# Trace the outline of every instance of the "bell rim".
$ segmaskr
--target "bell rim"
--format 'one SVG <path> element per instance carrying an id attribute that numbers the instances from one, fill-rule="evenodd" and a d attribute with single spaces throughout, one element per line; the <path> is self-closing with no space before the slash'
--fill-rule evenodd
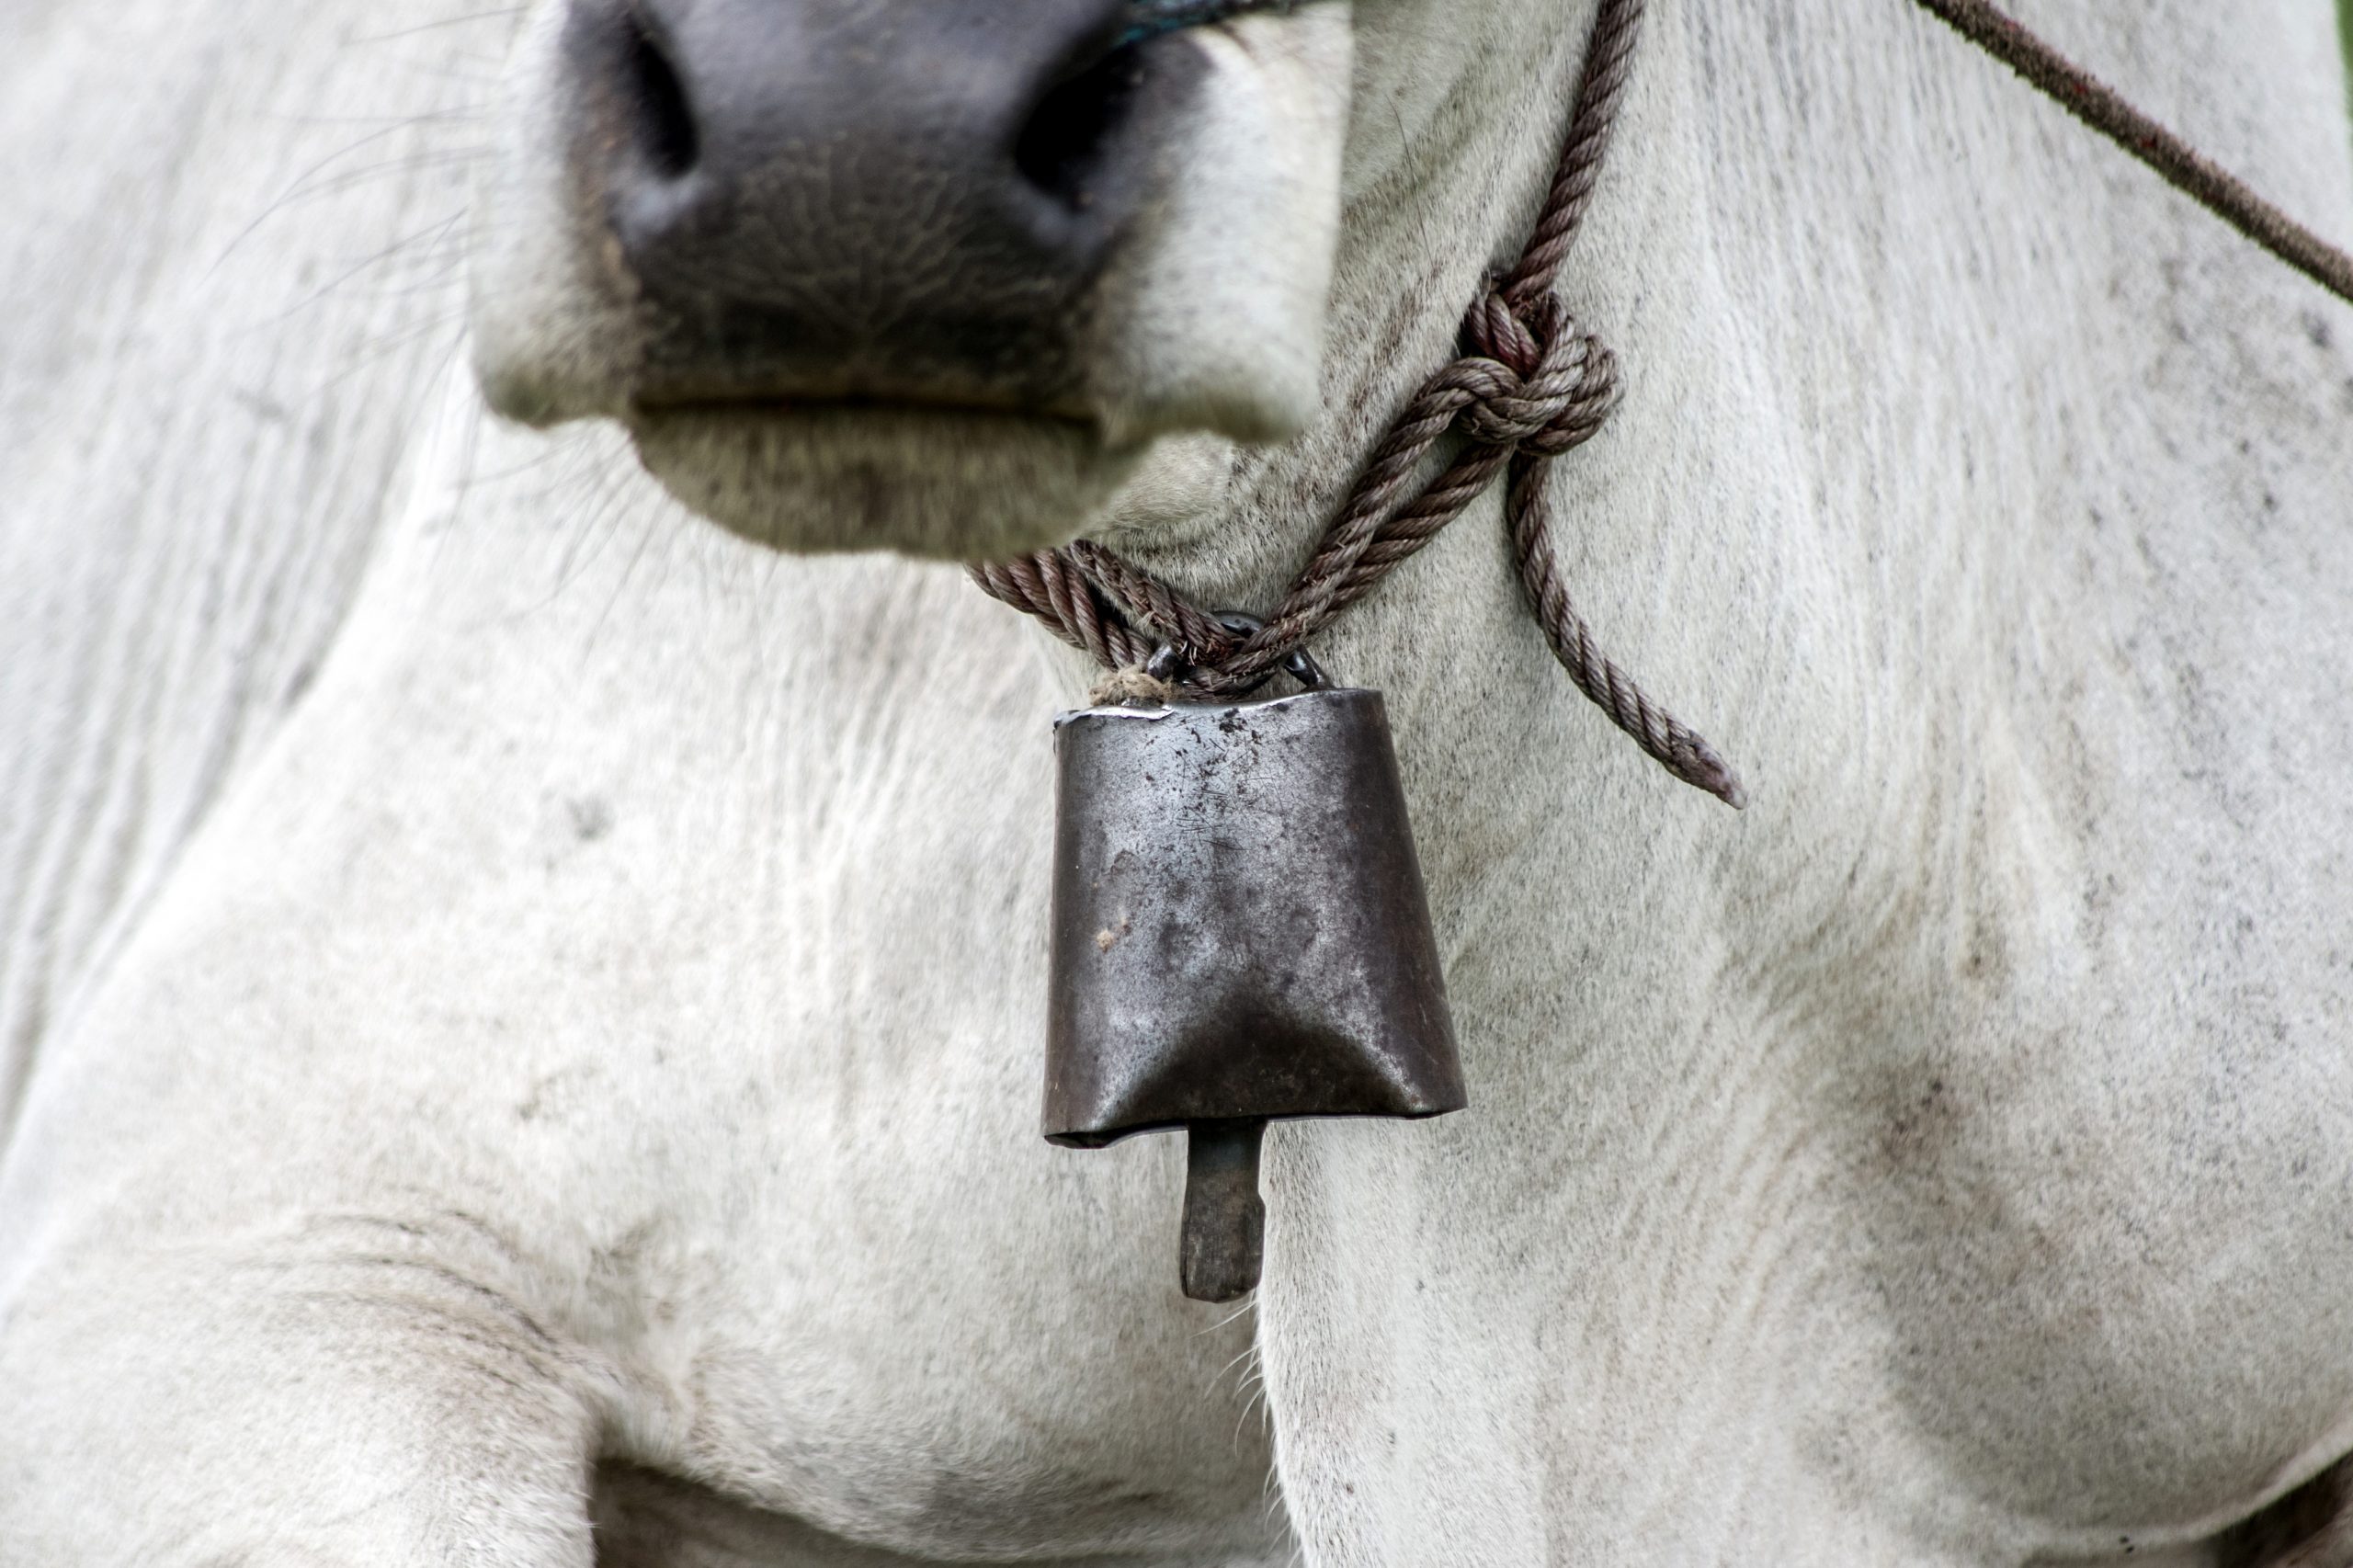
<path id="1" fill-rule="evenodd" d="M 1059 1148 L 1090 1151 L 1100 1150 L 1139 1136 L 1186 1131 L 1200 1123 L 1247 1120 L 1287 1122 L 1362 1120 L 1422 1122 L 1432 1120 L 1469 1108 L 1467 1096 L 1457 1103 L 1403 1111 L 1366 1110 L 1275 1112 L 1165 1119 L 1102 1131 L 1074 1130 L 1043 1132 L 1044 1141 Z"/>
<path id="2" fill-rule="evenodd" d="M 1145 706 L 1120 704 L 1088 706 L 1063 710 L 1052 721 L 1057 733 L 1067 725 L 1093 719 L 1117 719 L 1151 722 L 1181 712 L 1199 713 L 1227 710 L 1276 709 L 1336 699 L 1370 699 L 1386 713 L 1381 691 L 1375 687 L 1335 686 L 1312 688 L 1268 699 L 1221 699 L 1197 702 L 1181 700 Z"/>

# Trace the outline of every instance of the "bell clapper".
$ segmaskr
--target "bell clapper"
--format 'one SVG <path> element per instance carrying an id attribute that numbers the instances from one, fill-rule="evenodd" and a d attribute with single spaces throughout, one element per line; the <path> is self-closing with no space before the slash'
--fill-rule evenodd
<path id="1" fill-rule="evenodd" d="M 1223 1119 L 1188 1123 L 1188 1174 L 1183 1210 L 1180 1269 L 1183 1294 L 1193 1300 L 1221 1303 L 1233 1301 L 1256 1288 L 1262 1267 L 1265 1209 L 1258 1188 L 1260 1152 L 1267 1121 L 1262 1119 Z"/>

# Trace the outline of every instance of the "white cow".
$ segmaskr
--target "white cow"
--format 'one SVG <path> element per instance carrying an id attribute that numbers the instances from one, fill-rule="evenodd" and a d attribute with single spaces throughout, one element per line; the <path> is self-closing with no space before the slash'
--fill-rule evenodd
<path id="1" fill-rule="evenodd" d="M 1167 1139 L 1080 1154 L 1037 1137 L 1050 758 L 1045 722 L 1087 673 L 956 573 L 879 555 L 799 560 L 708 528 L 632 472 L 626 437 L 491 422 L 442 375 L 447 236 L 470 153 L 499 149 L 472 215 L 481 264 L 476 355 L 503 406 L 535 417 L 629 412 L 631 378 L 670 373 L 674 407 L 633 415 L 646 461 L 737 531 L 790 547 L 883 544 L 957 555 L 1087 528 L 1211 600 L 1263 604 L 1491 263 L 1515 249 L 1554 152 L 1593 0 L 1321 0 L 1152 44 L 1183 88 L 1142 99 L 1139 226 L 1056 341 L 1051 384 L 894 359 L 816 392 L 863 404 L 760 409 L 676 369 L 695 311 L 650 312 L 580 162 L 617 144 L 556 0 L 527 29 L 500 134 L 484 119 L 503 24 L 417 0 L 17 2 L 0 53 L 0 1562 L 8 1568 L 2353 1562 L 2353 321 L 1894 0 L 1656 1 L 1618 148 L 1564 290 L 1631 369 L 1612 426 L 1556 470 L 1563 563 L 1586 609 L 1743 767 L 1745 818 L 1664 781 L 1568 690 L 1518 599 L 1493 497 L 1342 621 L 1317 652 L 1349 681 L 1383 687 L 1419 823 L 1472 1110 L 1432 1123 L 1278 1127 L 1269 1139 L 1267 1278 L 1241 1316 L 1177 1297 Z M 2353 160 L 2325 0 L 2024 8 L 2075 51 L 2332 233 L 2353 233 Z M 962 199 L 808 141 L 847 174 L 774 228 L 789 291 L 835 236 Z M 772 0 L 845 27 L 895 14 L 858 70 L 890 69 L 971 0 Z M 942 277 L 986 275 L 952 244 L 925 252 Z M 713 145 L 645 143 L 673 175 Z"/>

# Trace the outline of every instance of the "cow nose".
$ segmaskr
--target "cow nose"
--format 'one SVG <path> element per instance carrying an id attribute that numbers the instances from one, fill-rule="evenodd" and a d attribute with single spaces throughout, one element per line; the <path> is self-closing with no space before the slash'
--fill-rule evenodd
<path id="1" fill-rule="evenodd" d="M 1157 125 L 1182 103 L 1191 52 L 1178 40 L 1129 42 L 1133 0 L 583 0 L 567 43 L 585 86 L 585 132 L 575 144 L 638 300 L 644 335 L 635 397 L 642 404 L 772 399 L 915 401 L 1049 413 L 1080 410 L 1079 324 L 1122 233 L 1148 198 Z"/>

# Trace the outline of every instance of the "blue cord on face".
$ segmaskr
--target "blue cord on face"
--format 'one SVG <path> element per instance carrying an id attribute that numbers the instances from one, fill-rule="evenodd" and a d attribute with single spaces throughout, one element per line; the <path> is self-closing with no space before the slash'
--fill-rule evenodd
<path id="1" fill-rule="evenodd" d="M 1296 0 L 1128 0 L 1135 21 L 1118 41 L 1120 48 L 1174 30 L 1213 23 L 1249 12 L 1290 9 Z"/>

